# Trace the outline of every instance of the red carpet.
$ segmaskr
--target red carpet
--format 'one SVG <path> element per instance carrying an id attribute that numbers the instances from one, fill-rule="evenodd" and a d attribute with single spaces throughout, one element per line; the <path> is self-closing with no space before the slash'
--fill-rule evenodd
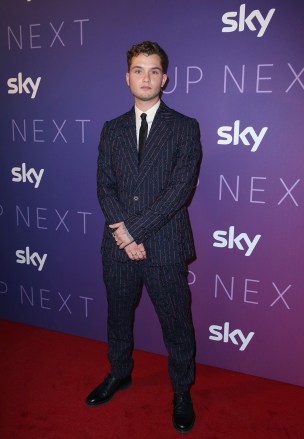
<path id="1" fill-rule="evenodd" d="M 111 402 L 98 408 L 89 408 L 84 403 L 85 396 L 101 381 L 108 370 L 106 358 L 106 345 L 95 341 L 11 322 L 1 321 L 0 326 L 1 358 L 0 367 L 1 384 L 0 429 L 0 439 L 123 439 L 176 438 L 186 436 L 174 431 L 171 422 L 171 390 L 167 372 L 167 361 L 165 357 L 138 351 L 134 353 L 135 365 L 132 388 L 117 393 Z M 210 367 L 198 365 L 196 385 L 191 389 L 197 415 L 197 421 L 193 430 L 186 437 L 196 439 L 247 439 L 304 438 L 304 393 L 302 388 Z"/>

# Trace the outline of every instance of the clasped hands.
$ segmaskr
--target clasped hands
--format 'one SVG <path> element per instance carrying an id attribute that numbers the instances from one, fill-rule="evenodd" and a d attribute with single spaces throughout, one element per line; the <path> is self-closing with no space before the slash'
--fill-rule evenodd
<path id="1" fill-rule="evenodd" d="M 112 234 L 115 240 L 117 245 L 120 249 L 124 249 L 130 259 L 135 260 L 141 260 L 146 259 L 147 255 L 143 244 L 142 243 L 138 244 L 134 241 L 132 237 L 129 233 L 123 221 L 115 224 L 108 225 L 111 229 L 115 229 Z"/>

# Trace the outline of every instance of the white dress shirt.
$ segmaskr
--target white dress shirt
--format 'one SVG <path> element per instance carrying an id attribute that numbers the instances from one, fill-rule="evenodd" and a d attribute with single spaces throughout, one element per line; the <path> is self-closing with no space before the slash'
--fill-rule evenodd
<path id="1" fill-rule="evenodd" d="M 139 109 L 135 106 L 136 124 L 137 145 L 137 149 L 138 148 L 139 134 L 139 132 L 141 124 L 141 117 L 140 117 L 142 113 L 146 113 L 147 115 L 146 122 L 147 120 L 148 128 L 148 136 L 156 113 L 160 105 L 160 99 L 155 105 L 148 110 L 147 111 L 143 111 Z"/>

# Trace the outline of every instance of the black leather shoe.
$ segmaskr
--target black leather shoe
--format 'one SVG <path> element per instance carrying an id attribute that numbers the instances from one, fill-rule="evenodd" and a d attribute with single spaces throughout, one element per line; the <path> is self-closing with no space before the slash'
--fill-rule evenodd
<path id="1" fill-rule="evenodd" d="M 105 403 L 109 401 L 117 391 L 125 389 L 130 386 L 132 382 L 131 380 L 131 376 L 121 379 L 115 378 L 112 374 L 108 374 L 103 382 L 99 385 L 90 393 L 86 399 L 86 403 L 90 406 L 97 406 Z"/>
<path id="2" fill-rule="evenodd" d="M 174 427 L 178 432 L 185 433 L 189 432 L 192 428 L 194 424 L 195 420 L 195 414 L 193 408 L 191 397 L 189 391 L 185 392 L 179 393 L 174 393 L 174 398 L 173 403 L 174 407 L 172 419 Z"/>

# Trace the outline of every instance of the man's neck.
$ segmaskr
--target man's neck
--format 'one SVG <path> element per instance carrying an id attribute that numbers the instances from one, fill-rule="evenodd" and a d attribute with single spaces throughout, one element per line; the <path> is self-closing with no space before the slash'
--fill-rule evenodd
<path id="1" fill-rule="evenodd" d="M 143 101 L 135 98 L 135 104 L 137 108 L 144 112 L 148 111 L 151 108 L 160 100 L 159 96 L 154 99 L 150 101 Z"/>

